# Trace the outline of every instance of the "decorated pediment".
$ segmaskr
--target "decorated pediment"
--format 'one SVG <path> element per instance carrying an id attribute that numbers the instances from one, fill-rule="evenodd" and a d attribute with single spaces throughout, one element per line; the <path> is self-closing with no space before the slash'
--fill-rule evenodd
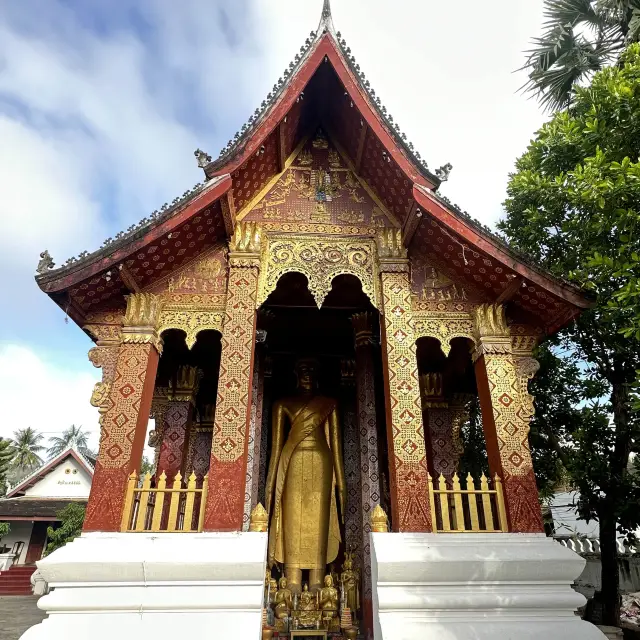
<path id="1" fill-rule="evenodd" d="M 309 231 L 352 234 L 356 233 L 369 234 L 380 228 L 398 226 L 393 217 L 364 181 L 357 176 L 349 162 L 340 152 L 321 128 L 315 134 L 305 140 L 289 159 L 287 167 L 281 175 L 264 189 L 245 209 L 244 220 L 262 222 L 266 231 Z"/>

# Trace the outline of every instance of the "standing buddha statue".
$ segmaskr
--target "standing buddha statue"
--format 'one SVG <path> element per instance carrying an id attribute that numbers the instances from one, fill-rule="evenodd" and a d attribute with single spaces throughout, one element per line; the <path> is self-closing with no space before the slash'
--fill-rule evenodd
<path id="1" fill-rule="evenodd" d="M 347 553 L 344 560 L 343 571 L 340 578 L 345 600 L 345 604 L 351 611 L 353 617 L 357 619 L 357 613 L 360 607 L 359 594 L 359 577 L 357 572 L 353 567 L 353 557 L 351 553 Z"/>
<path id="2" fill-rule="evenodd" d="M 315 376 L 317 364 L 312 360 L 300 360 L 296 367 L 299 396 L 274 402 L 272 425 L 273 430 L 272 449 L 266 485 L 266 502 L 271 521 L 269 536 L 268 562 L 270 567 L 276 562 L 284 564 L 284 572 L 293 593 L 300 593 L 303 569 L 309 569 L 309 583 L 312 591 L 320 590 L 327 563 L 336 559 L 341 538 L 339 527 L 335 488 L 337 485 L 341 511 L 343 515 L 346 495 L 341 439 L 336 400 L 317 394 Z M 285 443 L 285 428 L 287 421 L 291 426 Z"/>

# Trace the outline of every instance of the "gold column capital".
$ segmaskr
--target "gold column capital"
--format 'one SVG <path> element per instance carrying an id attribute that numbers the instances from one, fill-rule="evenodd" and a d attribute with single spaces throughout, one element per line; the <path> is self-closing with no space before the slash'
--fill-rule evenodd
<path id="1" fill-rule="evenodd" d="M 229 262 L 231 266 L 242 267 L 256 267 L 260 268 L 260 260 L 263 241 L 263 231 L 261 225 L 256 222 L 250 221 L 246 221 L 237 223 L 233 236 L 229 239 Z"/>
<path id="2" fill-rule="evenodd" d="M 148 293 L 135 293 L 127 296 L 127 305 L 122 329 L 121 342 L 140 344 L 149 343 L 153 345 L 160 354 L 162 351 L 162 341 L 157 332 L 163 305 L 163 301 L 160 296 Z"/>
<path id="3" fill-rule="evenodd" d="M 474 330 L 476 341 L 476 348 L 473 357 L 474 361 L 485 354 L 511 354 L 511 337 L 509 328 L 507 324 L 504 305 L 483 304 L 476 307 L 473 311 Z"/>
<path id="4" fill-rule="evenodd" d="M 443 377 L 441 373 L 433 372 L 420 374 L 420 384 L 422 395 L 422 408 L 445 408 L 448 406 L 444 398 L 443 383 Z"/>
<path id="5" fill-rule="evenodd" d="M 347 358 L 342 358 L 340 362 L 341 372 L 341 385 L 344 387 L 352 386 L 355 385 L 355 378 L 356 364 L 355 360 Z"/>
<path id="6" fill-rule="evenodd" d="M 194 404 L 200 381 L 202 377 L 202 372 L 197 368 L 189 366 L 182 366 L 178 368 L 175 380 L 173 381 L 169 390 L 168 397 L 169 401 L 184 402 L 190 402 Z"/>
<path id="7" fill-rule="evenodd" d="M 379 231 L 376 237 L 379 266 L 381 272 L 405 272 L 409 270 L 408 253 L 403 244 L 401 229 L 389 228 L 384 228 Z"/>

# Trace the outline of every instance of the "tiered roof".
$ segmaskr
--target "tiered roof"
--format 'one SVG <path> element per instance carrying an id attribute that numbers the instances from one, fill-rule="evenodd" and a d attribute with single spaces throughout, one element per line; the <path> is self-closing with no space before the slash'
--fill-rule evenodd
<path id="1" fill-rule="evenodd" d="M 534 314 L 538 323 L 552 333 L 590 304 L 576 287 L 541 270 L 437 192 L 441 182 L 448 177 L 449 165 L 432 172 L 375 94 L 342 35 L 334 29 L 329 0 L 325 0 L 319 27 L 309 37 L 264 101 L 214 161 L 199 149 L 195 154 L 207 180 L 107 242 L 98 250 L 70 260 L 63 267 L 53 270 L 47 253 L 42 256 L 37 283 L 81 325 L 89 312 L 123 306 L 123 293 L 140 290 L 172 271 L 233 232 L 236 222 L 246 216 L 251 200 L 285 169 L 287 160 L 306 136 L 321 126 L 402 228 L 404 245 L 447 264 L 462 281 L 466 280 L 486 293 L 487 301 L 510 301 L 525 314 Z"/>

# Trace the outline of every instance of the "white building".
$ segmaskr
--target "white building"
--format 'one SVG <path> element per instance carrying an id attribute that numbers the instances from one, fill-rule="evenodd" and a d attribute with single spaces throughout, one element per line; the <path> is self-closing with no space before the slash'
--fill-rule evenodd
<path id="1" fill-rule="evenodd" d="M 41 558 L 47 542 L 47 528 L 58 521 L 58 513 L 72 501 L 85 505 L 89 495 L 93 474 L 93 465 L 75 449 L 69 448 L 54 459 L 44 464 L 10 490 L 5 498 L 0 500 L 0 521 L 9 522 L 11 529 L 9 534 L 0 540 L 0 572 L 12 564 L 21 565 L 26 564 L 31 565 Z"/>

